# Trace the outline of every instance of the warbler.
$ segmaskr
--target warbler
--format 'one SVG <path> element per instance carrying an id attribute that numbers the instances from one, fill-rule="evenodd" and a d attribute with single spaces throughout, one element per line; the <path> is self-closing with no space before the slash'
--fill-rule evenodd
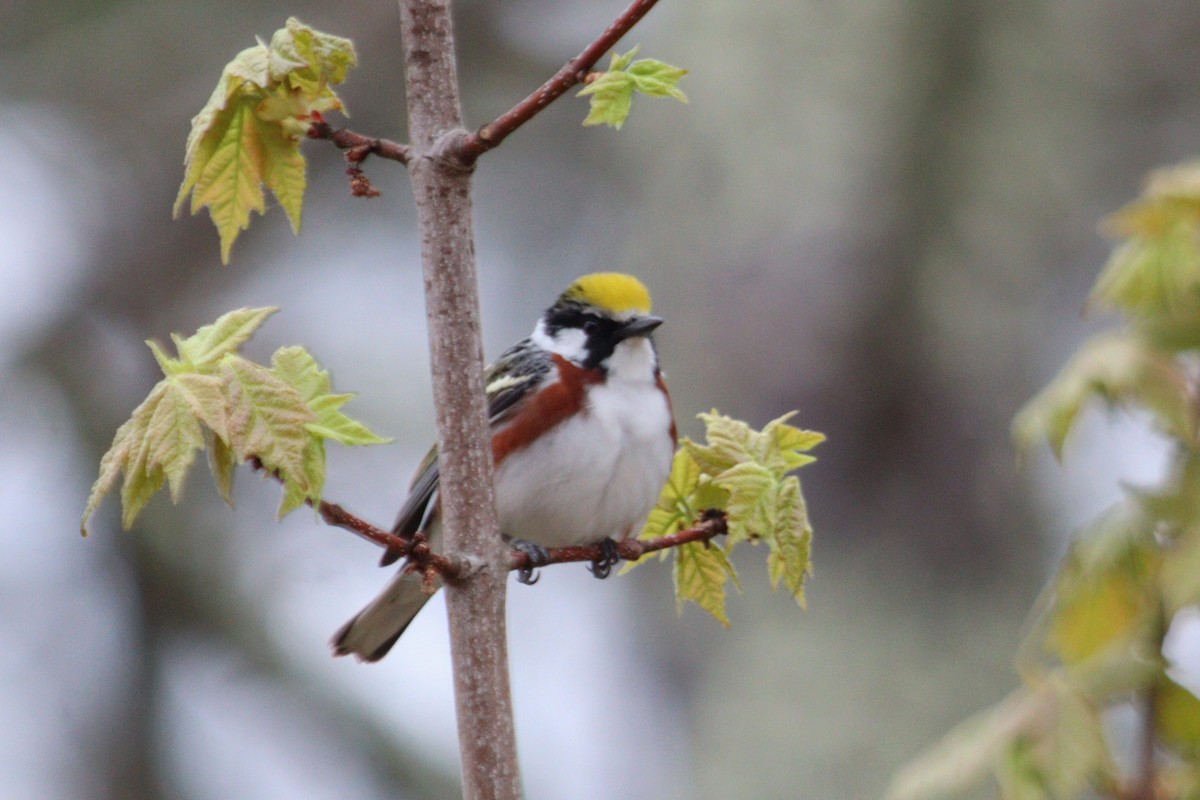
<path id="1" fill-rule="evenodd" d="M 621 273 L 594 273 L 579 278 L 543 313 L 531 335 L 509 348 L 485 372 L 497 508 L 501 533 L 537 565 L 545 563 L 546 548 L 602 544 L 606 555 L 592 568 L 602 578 L 617 559 L 615 541 L 636 534 L 656 502 L 669 473 L 677 441 L 671 402 L 651 335 L 664 320 L 651 314 L 650 293 L 638 278 Z M 422 575 L 401 570 L 384 590 L 336 633 L 331 642 L 335 655 L 354 654 L 360 661 L 373 662 L 385 656 L 429 598 L 422 587 Z M 434 551 L 442 544 L 437 500 L 439 475 L 436 445 L 417 470 L 392 532 L 410 538 L 422 531 Z"/>

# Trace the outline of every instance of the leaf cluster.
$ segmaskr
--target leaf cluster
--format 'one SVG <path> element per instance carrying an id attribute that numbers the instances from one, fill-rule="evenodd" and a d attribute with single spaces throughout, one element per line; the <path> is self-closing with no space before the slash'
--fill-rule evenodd
<path id="1" fill-rule="evenodd" d="M 247 229 L 252 211 L 265 213 L 264 185 L 269 188 L 285 211 L 294 231 L 299 231 L 306 180 L 306 162 L 299 148 L 310 122 L 320 118 L 321 113 L 343 107 L 332 86 L 342 83 L 349 69 L 357 63 L 352 41 L 316 31 L 291 17 L 283 28 L 275 32 L 268 45 L 261 41 L 240 53 L 226 66 L 208 103 L 193 119 L 185 156 L 185 177 L 177 196 L 174 212 L 177 218 L 190 193 L 193 215 L 206 206 L 220 236 L 222 262 L 228 263 L 231 248 L 240 231 Z"/>
<path id="2" fill-rule="evenodd" d="M 1172 678 L 1162 650 L 1164 635 L 1179 612 L 1200 605 L 1200 411 L 1195 394 L 1195 367 L 1200 344 L 1200 166 L 1192 164 L 1153 174 L 1142 197 L 1110 218 L 1105 228 L 1124 237 L 1098 280 L 1090 304 L 1121 313 L 1122 326 L 1086 342 L 1055 379 L 1014 418 L 1014 439 L 1025 448 L 1045 440 L 1059 459 L 1082 411 L 1092 403 L 1142 412 L 1174 446 L 1167 478 L 1161 487 L 1136 489 L 1074 541 L 1036 610 L 1017 663 L 1025 684 L 1000 704 L 961 724 L 936 746 L 896 776 L 889 796 L 895 800 L 940 797 L 958 794 L 991 772 L 1004 799 L 1076 798 L 1092 792 L 1111 797 L 1131 797 L 1140 777 L 1121 772 L 1103 722 L 1104 712 L 1136 698 L 1151 718 L 1159 754 L 1153 782 L 1160 797 L 1200 798 L 1200 698 Z"/>
<path id="3" fill-rule="evenodd" d="M 590 78 L 589 82 L 576 96 L 590 96 L 590 110 L 582 125 L 589 126 L 602 124 L 619 130 L 630 113 L 634 92 L 653 97 L 670 97 L 686 103 L 688 98 L 678 87 L 679 82 L 688 71 L 654 59 L 633 59 L 641 46 L 637 46 L 624 55 L 612 53 L 609 69 Z"/>
<path id="4" fill-rule="evenodd" d="M 272 308 L 242 309 L 227 313 L 187 338 L 171 335 L 178 357 L 170 357 L 157 342 L 147 342 L 165 376 L 118 430 L 102 461 L 83 514 L 83 533 L 91 516 L 122 475 L 123 526 L 128 529 L 151 497 L 167 484 L 172 501 L 177 501 L 198 452 L 207 448 L 211 471 L 222 497 L 231 504 L 233 466 L 254 458 L 281 479 L 284 491 L 279 517 L 307 502 L 319 503 L 325 476 L 325 440 L 333 440 L 349 446 L 387 442 L 339 410 L 354 395 L 333 393 L 330 377 L 303 347 L 282 347 L 273 354 L 271 368 L 252 362 L 236 352 L 276 309 Z"/>
<path id="5" fill-rule="evenodd" d="M 674 582 L 679 610 L 685 601 L 693 601 L 728 628 L 730 623 L 726 609 L 726 583 L 742 588 L 729 556 L 735 546 L 744 542 L 768 546 L 767 568 L 773 589 L 782 585 L 803 607 L 805 578 L 811 573 L 811 547 L 812 531 L 798 476 L 789 473 L 816 460 L 807 452 L 826 438 L 821 434 L 787 425 L 794 411 L 767 424 L 761 431 L 716 412 L 698 415 L 706 427 L 706 445 L 685 438 L 676 454 L 669 478 L 640 536 L 647 540 L 672 535 L 693 525 L 709 509 L 725 511 L 728 529 L 723 547 L 711 541 L 688 543 L 674 548 Z M 653 557 L 666 558 L 666 550 L 627 565 L 626 570 Z"/>

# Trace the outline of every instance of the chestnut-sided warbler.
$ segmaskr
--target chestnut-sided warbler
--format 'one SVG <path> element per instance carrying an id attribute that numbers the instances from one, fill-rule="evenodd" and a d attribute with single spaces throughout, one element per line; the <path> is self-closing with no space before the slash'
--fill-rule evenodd
<path id="1" fill-rule="evenodd" d="M 601 578 L 616 559 L 613 540 L 637 534 L 657 499 L 670 469 L 677 438 L 670 401 L 650 335 L 663 321 L 652 315 L 650 294 L 638 278 L 618 273 L 596 273 L 579 278 L 545 311 L 531 335 L 506 350 L 485 375 L 495 476 L 496 501 L 501 533 L 537 562 L 550 547 L 604 544 L 606 556 L 594 569 Z M 377 661 L 387 653 L 428 599 L 420 574 L 401 570 L 380 594 L 335 634 L 331 644 L 336 655 L 354 654 L 360 661 Z M 441 546 L 437 496 L 439 472 L 435 448 L 419 467 L 393 531 L 406 538 L 422 531 L 435 551 Z"/>

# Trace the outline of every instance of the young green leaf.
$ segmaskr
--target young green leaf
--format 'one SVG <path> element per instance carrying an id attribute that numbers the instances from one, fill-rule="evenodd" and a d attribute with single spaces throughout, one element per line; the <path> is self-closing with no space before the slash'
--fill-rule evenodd
<path id="1" fill-rule="evenodd" d="M 230 446 L 242 461 L 256 456 L 269 471 L 277 473 L 287 491 L 294 483 L 307 497 L 320 489 L 313 484 L 306 466 L 305 452 L 309 439 L 307 425 L 316 421 L 316 415 L 307 405 L 298 391 L 280 379 L 269 369 L 235 355 L 228 355 L 223 362 L 224 377 L 228 386 L 231 407 L 230 424 Z"/>
<path id="2" fill-rule="evenodd" d="M 160 470 L 169 483 L 170 496 L 173 502 L 178 500 L 187 473 L 195 459 L 196 452 L 203 447 L 203 434 L 199 422 L 192 413 L 188 402 L 175 380 L 169 376 L 166 381 L 166 389 L 148 424 L 145 438 L 146 448 L 146 465 L 148 470 Z"/>
<path id="3" fill-rule="evenodd" d="M 778 489 L 775 530 L 774 535 L 768 538 L 770 553 L 768 557 L 768 570 L 773 590 L 782 584 L 803 608 L 806 603 L 804 589 L 806 578 L 812 574 L 811 553 L 812 530 L 798 479 L 794 476 L 787 476 Z"/>
<path id="4" fill-rule="evenodd" d="M 190 369 L 203 372 L 211 371 L 225 354 L 234 352 L 253 335 L 266 319 L 278 311 L 275 307 L 243 308 L 223 314 L 214 323 L 200 327 L 195 334 L 185 339 L 176 335 L 172 337 L 182 360 Z"/>
<path id="5" fill-rule="evenodd" d="M 1197 408 L 1191 394 L 1187 370 L 1172 355 L 1156 348 L 1144 337 L 1122 333 L 1109 333 L 1092 338 L 1068 363 L 1057 377 L 1018 413 L 1013 422 L 1013 435 L 1019 446 L 1026 449 L 1044 438 L 1060 460 L 1066 439 L 1084 407 L 1091 399 L 1100 398 L 1111 404 L 1139 403 L 1154 413 L 1157 425 L 1166 433 L 1188 444 L 1195 444 L 1199 421 Z"/>
<path id="6" fill-rule="evenodd" d="M 736 580 L 736 574 L 725 552 L 720 548 L 707 543 L 691 542 L 675 548 L 675 559 L 673 573 L 678 610 L 681 614 L 684 601 L 694 601 L 725 627 L 729 627 L 730 623 L 725 606 L 725 582 L 731 577 Z"/>
<path id="7" fill-rule="evenodd" d="M 1015 734 L 1027 725 L 1038 713 L 1041 699 L 1028 689 L 1022 687 L 995 706 L 976 713 L 950 730 L 941 740 L 900 770 L 895 776 L 885 795 L 886 800 L 922 800 L 958 796 L 982 782 L 1013 741 Z"/>
<path id="8" fill-rule="evenodd" d="M 702 554 L 694 549 L 674 548 L 677 600 L 694 600 L 727 625 L 725 609 L 725 580 L 738 581 L 727 556 L 742 541 L 765 542 L 768 547 L 767 567 L 774 589 L 782 585 L 803 607 L 805 578 L 811 573 L 811 529 L 798 477 L 788 473 L 815 460 L 807 451 L 825 439 L 821 434 L 787 425 L 792 413 L 768 423 L 761 431 L 716 412 L 698 415 L 706 426 L 706 444 L 684 439 L 675 457 L 671 474 L 639 538 L 652 539 L 675 533 L 695 523 L 706 508 L 725 511 L 728 535 L 719 557 L 713 552 L 719 549 L 710 541 Z M 651 557 L 624 566 L 625 571 Z"/>
<path id="9" fill-rule="evenodd" d="M 1158 609 L 1155 581 L 1159 556 L 1152 546 L 1152 529 L 1144 520 L 1121 513 L 1113 513 L 1101 528 L 1073 543 L 1056 576 L 1054 603 L 1050 608 L 1045 637 L 1045 647 L 1068 665 L 1075 665 L 1119 641 L 1138 648 L 1150 635 Z"/>
<path id="10" fill-rule="evenodd" d="M 1155 716 L 1156 730 L 1165 742 L 1185 756 L 1194 759 L 1200 756 L 1200 698 L 1170 678 L 1163 676 L 1155 690 Z"/>
<path id="11" fill-rule="evenodd" d="M 1000 703 L 969 718 L 897 774 L 885 796 L 889 800 L 929 800 L 959 796 L 993 773 L 1002 787 L 1002 798 L 1075 798 L 1093 782 L 1113 782 L 1116 773 L 1096 709 L 1060 675 L 1052 675 L 1037 686 L 1020 688 Z"/>
<path id="12" fill-rule="evenodd" d="M 366 426 L 342 413 L 339 409 L 356 395 L 332 393 L 332 382 L 327 371 L 321 369 L 315 360 L 304 348 L 294 346 L 279 349 L 272 357 L 273 370 L 280 379 L 297 389 L 305 401 L 318 418 L 307 425 L 307 430 L 317 438 L 313 440 L 331 439 L 347 446 L 358 446 L 387 443 L 392 440 L 375 435 Z"/>
<path id="13" fill-rule="evenodd" d="M 189 193 L 193 215 L 206 206 L 220 236 L 222 262 L 228 263 L 230 250 L 238 234 L 249 226 L 251 212 L 265 213 L 264 186 L 272 192 L 286 212 L 294 232 L 299 230 L 306 182 L 305 161 L 299 147 L 310 122 L 323 112 L 343 107 L 331 86 L 341 83 L 357 59 L 351 41 L 317 32 L 293 18 L 272 37 L 270 46 L 260 43 L 243 51 L 227 65 L 207 105 L 193 119 L 185 156 L 185 177 L 177 196 L 174 213 L 177 218 Z"/>
<path id="14" fill-rule="evenodd" d="M 235 352 L 275 309 L 266 308 L 232 311 L 188 338 L 172 335 L 180 356 L 172 359 L 156 342 L 148 343 L 165 376 L 118 430 L 109 451 L 102 458 L 98 476 L 85 505 L 82 528 L 86 535 L 86 523 L 122 474 L 123 525 L 128 528 L 154 493 L 168 483 L 173 502 L 177 500 L 198 451 L 208 448 L 210 468 L 222 497 L 232 505 L 232 471 L 237 462 L 256 458 L 285 484 L 281 514 L 307 501 L 318 502 L 324 481 L 325 438 L 351 445 L 375 444 L 385 441 L 339 410 L 353 395 L 333 393 L 330 378 L 302 348 L 280 348 L 274 360 L 275 370 L 250 362 Z"/>
<path id="15" fill-rule="evenodd" d="M 590 96 L 590 110 L 582 125 L 586 126 L 603 124 L 619 130 L 629 115 L 634 91 L 653 97 L 670 97 L 686 103 L 688 98 L 678 87 L 679 82 L 688 71 L 653 59 L 632 60 L 639 47 L 634 47 L 631 51 L 623 55 L 613 52 L 609 69 L 594 76 L 576 96 Z"/>
<path id="16" fill-rule="evenodd" d="M 220 436 L 211 435 L 207 437 L 209 465 L 214 481 L 222 498 L 230 508 L 234 508 L 233 491 L 233 472 L 237 462 L 236 456 L 230 447 Z"/>
<path id="17" fill-rule="evenodd" d="M 1200 229 L 1200 163 L 1193 162 L 1152 173 L 1141 197 L 1107 219 L 1104 227 L 1108 232 L 1126 239 L 1114 252 L 1094 288 L 1090 301 L 1104 307 L 1121 309 L 1139 319 L 1170 317 L 1195 330 L 1200 312 L 1200 248 L 1197 244 L 1197 233 Z"/>

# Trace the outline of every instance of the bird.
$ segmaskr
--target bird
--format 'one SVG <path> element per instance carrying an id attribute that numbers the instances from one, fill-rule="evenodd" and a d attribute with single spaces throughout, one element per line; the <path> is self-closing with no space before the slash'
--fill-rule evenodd
<path id="1" fill-rule="evenodd" d="M 615 541 L 636 535 L 656 503 L 669 474 L 678 441 L 671 400 L 651 334 L 664 322 L 652 314 L 650 292 L 638 278 L 624 273 L 597 272 L 577 278 L 539 318 L 532 333 L 506 350 L 485 372 L 497 512 L 502 536 L 537 566 L 544 565 L 548 547 L 602 545 L 603 557 L 592 565 L 595 576 L 604 578 L 617 559 Z M 330 642 L 335 656 L 352 655 L 364 663 L 382 660 L 430 597 L 420 572 L 401 569 L 380 594 L 338 630 Z M 422 532 L 433 551 L 441 550 L 441 530 L 438 507 L 439 476 L 436 444 L 416 471 L 392 532 L 409 539 Z M 522 582 L 531 583 L 537 578 L 526 570 Z M 385 553 L 385 565 L 399 557 Z"/>

